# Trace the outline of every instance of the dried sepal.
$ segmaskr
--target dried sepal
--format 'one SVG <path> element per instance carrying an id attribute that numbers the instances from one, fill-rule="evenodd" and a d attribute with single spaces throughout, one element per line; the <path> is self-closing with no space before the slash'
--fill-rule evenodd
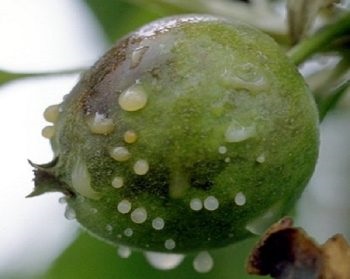
<path id="1" fill-rule="evenodd" d="M 266 232 L 253 250 L 248 260 L 247 271 L 249 274 L 262 275 L 269 275 L 274 278 L 283 279 L 326 279 L 337 278 L 341 279 L 350 278 L 350 247 L 342 235 L 336 235 L 329 239 L 324 245 L 320 246 L 301 229 L 293 227 L 293 221 L 289 218 L 284 218 L 275 224 Z"/>
<path id="2" fill-rule="evenodd" d="M 323 273 L 321 279 L 342 278 L 350 278 L 350 247 L 348 243 L 342 235 L 338 234 L 332 237 L 324 244 L 322 246 L 324 261 L 324 266 Z"/>
<path id="3" fill-rule="evenodd" d="M 36 164 L 28 160 L 29 164 L 34 168 L 33 173 L 34 171 L 34 184 L 35 186 L 33 191 L 25 197 L 34 197 L 49 192 L 61 192 L 67 196 L 71 196 L 75 194 L 64 184 L 55 177 L 54 168 L 57 165 L 59 158 L 55 157 L 52 161 L 46 164 Z"/>

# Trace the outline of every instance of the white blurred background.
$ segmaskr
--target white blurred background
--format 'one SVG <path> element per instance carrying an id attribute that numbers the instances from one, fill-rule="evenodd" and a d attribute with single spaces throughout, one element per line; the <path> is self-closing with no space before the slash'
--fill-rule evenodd
<path id="1" fill-rule="evenodd" d="M 64 206 L 58 203 L 59 194 L 52 194 L 30 199 L 24 198 L 33 188 L 32 169 L 27 162 L 27 158 L 39 163 L 51 161 L 51 151 L 48 141 L 41 137 L 41 130 L 46 124 L 42 117 L 43 110 L 49 105 L 60 102 L 63 95 L 69 92 L 78 79 L 77 74 L 58 77 L 25 79 L 9 83 L 0 88 L 0 171 L 1 175 L 0 190 L 0 278 L 4 278 L 9 274 L 19 272 L 29 275 L 42 272 L 74 238 L 77 226 L 75 222 L 64 219 Z M 81 0 L 0 0 L 0 69 L 15 71 L 27 71 L 32 72 L 53 71 L 87 67 L 93 63 L 106 47 L 104 37 L 96 21 L 90 12 Z M 323 241 L 330 236 L 338 232 L 350 236 L 350 141 L 350 113 L 331 114 L 322 125 L 321 136 L 321 152 L 316 174 L 299 204 L 297 224 L 302 226 L 319 241 Z"/>
<path id="2" fill-rule="evenodd" d="M 61 102 L 63 95 L 69 92 L 77 80 L 78 75 L 65 75 L 65 76 L 45 78 L 30 78 L 8 83 L 0 88 L 0 171 L 1 175 L 0 190 L 0 278 L 4 278 L 15 272 L 20 272 L 29 275 L 43 271 L 54 258 L 74 239 L 76 228 L 75 222 L 64 219 L 64 205 L 58 203 L 59 194 L 52 194 L 30 199 L 24 197 L 33 190 L 32 169 L 27 162 L 27 158 L 38 163 L 44 163 L 51 160 L 52 155 L 48 140 L 41 137 L 41 130 L 46 124 L 42 116 L 43 110 L 49 105 Z M 93 16 L 80 0 L 0 0 L 0 69 L 21 72 L 39 72 L 64 70 L 87 67 L 93 63 L 106 47 L 104 43 L 104 38 Z"/>

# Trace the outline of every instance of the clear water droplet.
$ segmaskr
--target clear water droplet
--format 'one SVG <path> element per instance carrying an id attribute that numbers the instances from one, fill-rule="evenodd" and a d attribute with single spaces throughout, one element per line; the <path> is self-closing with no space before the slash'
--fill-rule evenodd
<path id="1" fill-rule="evenodd" d="M 99 211 L 95 208 L 91 208 L 90 211 L 91 214 L 97 214 L 98 212 Z"/>
<path id="2" fill-rule="evenodd" d="M 146 160 L 141 159 L 136 161 L 133 167 L 135 174 L 140 175 L 145 175 L 149 170 L 149 164 L 147 160 Z"/>
<path id="3" fill-rule="evenodd" d="M 67 197 L 60 197 L 58 201 L 60 205 L 61 204 L 66 204 L 67 202 Z"/>
<path id="4" fill-rule="evenodd" d="M 67 207 L 66 207 L 64 215 L 67 220 L 72 220 L 76 219 L 76 214 L 75 210 L 70 207 L 67 204 Z"/>
<path id="5" fill-rule="evenodd" d="M 161 230 L 163 229 L 165 224 L 164 219 L 160 217 L 156 217 L 156 218 L 152 220 L 152 227 L 156 230 Z"/>
<path id="6" fill-rule="evenodd" d="M 130 257 L 131 253 L 132 252 L 130 248 L 126 246 L 120 245 L 117 249 L 117 253 L 121 258 L 125 258 L 125 259 Z"/>
<path id="7" fill-rule="evenodd" d="M 254 219 L 250 222 L 247 224 L 245 228 L 250 232 L 256 235 L 260 235 L 264 233 L 270 226 L 280 218 L 280 214 L 282 205 L 282 202 L 278 202 L 260 216 Z"/>
<path id="8" fill-rule="evenodd" d="M 225 141 L 231 143 L 241 142 L 255 136 L 256 134 L 256 128 L 254 124 L 247 126 L 242 125 L 236 121 L 234 119 L 228 127 L 225 133 Z"/>
<path id="9" fill-rule="evenodd" d="M 203 204 L 201 200 L 198 198 L 193 198 L 192 200 L 191 198 L 190 204 L 190 208 L 195 211 L 199 211 L 203 208 Z"/>
<path id="10" fill-rule="evenodd" d="M 76 156 L 76 160 L 71 174 L 71 180 L 72 186 L 76 192 L 85 197 L 96 200 L 100 198 L 100 193 L 96 192 L 92 187 L 90 174 L 88 168 L 86 164 L 81 158 L 77 157 Z"/>
<path id="11" fill-rule="evenodd" d="M 140 224 L 145 222 L 147 218 L 147 212 L 145 208 L 141 207 L 140 208 L 136 208 L 130 215 L 132 221 L 137 224 Z"/>
<path id="12" fill-rule="evenodd" d="M 127 200 L 123 200 L 119 202 L 117 206 L 117 209 L 120 213 L 125 214 L 129 213 L 132 207 L 131 202 Z"/>
<path id="13" fill-rule="evenodd" d="M 158 252 L 150 252 L 146 251 L 148 252 L 144 252 L 145 257 L 151 266 L 152 266 L 157 269 L 162 270 L 170 270 L 175 268 L 179 266 L 184 259 L 185 256 L 181 254 L 160 253 Z"/>
<path id="14" fill-rule="evenodd" d="M 105 228 L 106 230 L 107 231 L 111 233 L 113 230 L 113 226 L 111 224 L 107 224 Z"/>
<path id="15" fill-rule="evenodd" d="M 112 181 L 112 186 L 117 189 L 121 188 L 122 186 L 123 188 L 124 183 L 124 179 L 122 177 L 118 176 L 116 176 Z"/>
<path id="16" fill-rule="evenodd" d="M 172 250 L 176 247 L 176 241 L 175 243 L 174 239 L 170 239 L 172 238 L 165 240 L 164 245 L 165 249 Z"/>
<path id="17" fill-rule="evenodd" d="M 234 200 L 236 204 L 236 205 L 241 206 L 245 205 L 246 201 L 246 197 L 242 192 L 238 192 L 235 196 Z"/>
<path id="18" fill-rule="evenodd" d="M 208 196 L 204 201 L 204 208 L 210 211 L 214 211 L 214 210 L 218 209 L 219 205 L 219 202 L 216 197 L 212 196 Z"/>
<path id="19" fill-rule="evenodd" d="M 245 63 L 247 64 L 242 64 L 237 66 L 235 72 L 238 77 L 244 81 L 249 82 L 256 82 L 264 78 L 258 73 L 258 72 L 254 65 L 250 63 Z"/>
<path id="20" fill-rule="evenodd" d="M 211 255 L 206 251 L 202 251 L 194 258 L 193 262 L 193 266 L 196 271 L 200 273 L 205 273 L 210 272 L 214 265 L 213 257 L 212 259 Z"/>
<path id="21" fill-rule="evenodd" d="M 124 235 L 128 237 L 131 237 L 133 234 L 133 230 L 130 228 L 128 228 L 124 230 Z"/>
<path id="22" fill-rule="evenodd" d="M 150 47 L 146 46 L 140 46 L 133 51 L 131 55 L 131 61 L 130 68 L 134 68 L 138 66 L 139 65 L 141 61 L 143 56 L 148 49 Z"/>
<path id="23" fill-rule="evenodd" d="M 256 159 L 256 163 L 257 162 L 261 164 L 265 162 L 266 161 L 266 157 L 264 153 L 260 154 Z"/>
<path id="24" fill-rule="evenodd" d="M 173 250 L 176 246 L 176 242 L 172 239 L 167 239 L 164 244 L 165 248 L 168 250 Z"/>
<path id="25" fill-rule="evenodd" d="M 83 196 L 79 196 L 76 198 L 77 202 L 81 203 L 85 202 L 85 197 Z"/>
<path id="26" fill-rule="evenodd" d="M 220 154 L 224 154 L 227 153 L 227 147 L 225 146 L 219 146 L 218 151 Z"/>

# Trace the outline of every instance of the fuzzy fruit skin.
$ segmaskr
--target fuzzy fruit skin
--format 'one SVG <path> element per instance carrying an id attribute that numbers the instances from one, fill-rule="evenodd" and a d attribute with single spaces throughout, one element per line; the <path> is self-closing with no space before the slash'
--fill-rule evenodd
<path id="1" fill-rule="evenodd" d="M 37 166 L 36 188 L 53 181 L 55 191 L 60 188 L 68 195 L 68 205 L 73 209 L 80 224 L 96 236 L 113 244 L 121 244 L 147 250 L 167 252 L 183 252 L 220 247 L 236 242 L 251 235 L 246 226 L 269 211 L 274 214 L 272 222 L 286 212 L 300 195 L 314 169 L 318 151 L 318 115 L 314 101 L 300 74 L 271 38 L 248 25 L 204 15 L 190 15 L 169 18 L 154 22 L 123 38 L 86 73 L 61 105 L 61 111 L 55 125 L 55 133 L 51 139 L 56 161 L 46 166 Z M 124 106 L 121 96 L 129 89 L 138 96 Z M 190 201 L 196 198 L 206 205 L 198 211 L 190 208 Z M 117 160 L 110 155 L 115 147 L 123 147 L 121 159 Z M 105 127 L 92 128 L 93 119 L 107 119 Z M 164 221 L 163 229 L 155 229 L 151 222 L 158 217 Z M 123 186 L 111 187 L 114 177 L 123 178 Z M 136 133 L 136 137 L 129 141 L 124 138 L 127 131 Z M 128 200 L 123 210 L 118 209 L 118 203 Z M 244 200 L 237 201 L 237 193 L 243 193 Z M 148 165 L 134 166 L 140 160 Z M 137 174 L 135 168 L 141 170 L 142 174 Z"/>

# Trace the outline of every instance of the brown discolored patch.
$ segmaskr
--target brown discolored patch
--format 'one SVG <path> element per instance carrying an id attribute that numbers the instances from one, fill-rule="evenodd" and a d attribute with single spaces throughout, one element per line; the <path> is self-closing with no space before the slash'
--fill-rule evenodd
<path id="1" fill-rule="evenodd" d="M 84 82 L 86 83 L 89 88 L 93 88 L 101 82 L 105 77 L 107 75 L 113 71 L 125 61 L 127 57 L 127 53 L 132 45 L 139 44 L 143 39 L 142 37 L 130 35 L 125 37 L 118 41 L 116 45 L 115 45 L 103 55 L 103 56 L 83 77 Z"/>
<path id="2" fill-rule="evenodd" d="M 283 279 L 350 279 L 350 248 L 343 236 L 337 235 L 328 240 L 324 245 L 320 246 L 300 228 L 294 228 L 292 219 L 287 216 L 277 223 L 271 226 L 254 248 L 248 260 L 247 271 L 249 274 L 262 275 L 269 275 L 274 278 Z"/>

